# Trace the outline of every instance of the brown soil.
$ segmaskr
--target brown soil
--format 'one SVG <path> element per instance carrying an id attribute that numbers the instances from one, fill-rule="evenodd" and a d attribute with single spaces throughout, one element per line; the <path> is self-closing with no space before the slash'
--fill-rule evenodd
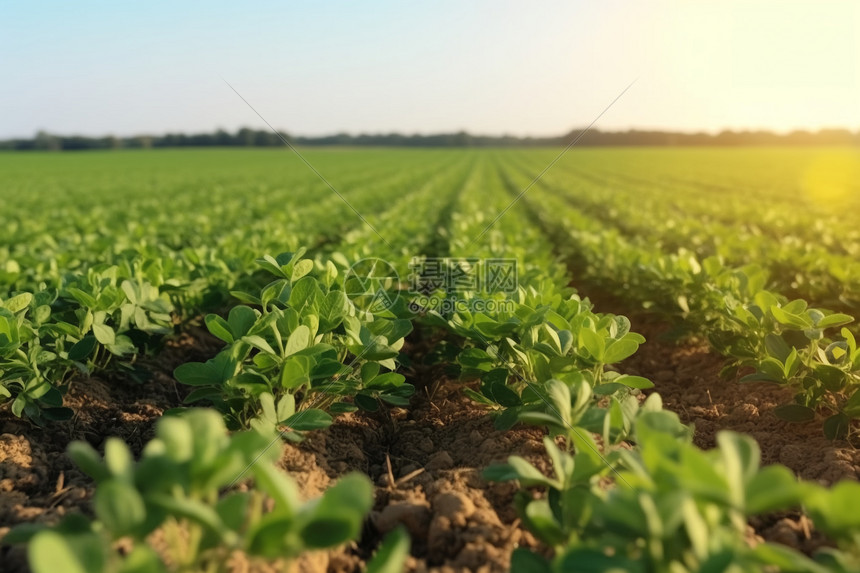
<path id="1" fill-rule="evenodd" d="M 169 341 L 157 359 L 142 358 L 140 367 L 151 375 L 145 383 L 138 383 L 125 378 L 95 377 L 71 381 L 63 402 L 76 413 L 68 422 L 51 423 L 41 428 L 15 417 L 7 411 L 0 411 L 0 558 L 6 571 L 26 571 L 23 548 L 3 545 L 2 538 L 11 527 L 20 523 L 54 523 L 70 511 L 89 513 L 89 505 L 93 490 L 92 480 L 80 471 L 65 453 L 67 445 L 74 440 L 85 440 L 102 452 L 106 437 L 119 435 L 137 455 L 152 436 L 153 424 L 166 409 L 180 405 L 187 392 L 173 380 L 172 369 L 186 361 L 204 360 L 214 354 L 219 345 L 207 332 L 191 328 L 189 332 Z"/>
<path id="2" fill-rule="evenodd" d="M 412 539 L 412 555 L 409 570 L 418 572 L 507 571 L 511 551 L 518 546 L 536 547 L 537 543 L 519 524 L 511 503 L 516 489 L 512 484 L 491 484 L 482 479 L 481 471 L 491 463 L 501 461 L 514 454 L 525 457 L 540 467 L 544 467 L 542 435 L 538 430 L 527 428 L 497 433 L 485 411 L 477 408 L 461 394 L 455 384 L 446 384 L 431 398 L 419 391 L 410 409 L 395 409 L 387 419 L 356 415 L 342 416 L 328 431 L 316 433 L 298 447 L 287 445 L 282 463 L 287 471 L 298 479 L 306 496 L 317 496 L 337 477 L 351 470 L 363 471 L 376 483 L 375 506 L 363 537 L 356 546 L 329 555 L 329 571 L 358 571 L 361 561 L 368 558 L 383 536 L 398 526 L 406 527 Z"/>
<path id="3" fill-rule="evenodd" d="M 506 571 L 513 547 L 539 547 L 534 538 L 520 526 L 512 506 L 513 484 L 489 484 L 480 477 L 483 468 L 512 454 L 521 455 L 546 470 L 540 431 L 526 427 L 498 433 L 486 413 L 463 397 L 456 382 L 447 381 L 436 369 L 419 367 L 409 379 L 418 389 L 409 409 L 394 409 L 383 415 L 342 415 L 327 431 L 314 433 L 300 445 L 285 444 L 281 464 L 297 480 L 305 497 L 319 496 L 335 479 L 353 470 L 365 473 L 376 483 L 375 506 L 360 541 L 334 551 L 310 555 L 299 564 L 299 571 L 358 572 L 386 533 L 401 524 L 410 532 L 413 544 L 409 571 Z M 74 439 L 85 439 L 99 450 L 107 436 L 120 435 L 137 453 L 152 436 L 152 426 L 165 409 L 179 405 L 186 391 L 173 381 L 172 369 L 180 363 L 212 357 L 221 344 L 203 331 L 194 329 L 170 342 L 157 359 L 145 359 L 143 365 L 153 376 L 141 385 L 125 379 L 95 378 L 73 382 L 65 400 L 77 412 L 73 420 L 39 428 L 0 412 L 0 539 L 11 526 L 25 522 L 53 523 L 70 511 L 88 512 L 93 483 L 65 456 L 65 447 Z M 668 409 L 678 412 L 683 421 L 695 425 L 697 445 L 713 448 L 717 430 L 729 429 L 750 434 L 759 441 L 764 463 L 784 463 L 802 477 L 828 484 L 840 479 L 857 479 L 860 453 L 845 442 L 830 442 L 822 436 L 820 421 L 800 425 L 783 422 L 772 414 L 774 406 L 791 400 L 785 389 L 763 384 L 744 385 L 720 379 L 718 373 L 725 360 L 698 342 L 671 340 L 669 325 L 655 316 L 624 307 L 610 297 L 600 296 L 597 309 L 630 316 L 634 329 L 648 339 L 639 352 L 621 366 L 622 371 L 652 378 Z M 797 512 L 754 520 L 751 534 L 811 551 L 823 541 Z M 7 571 L 27 571 L 22 548 L 0 545 L 0 557 Z M 236 555 L 236 570 L 246 570 L 247 561 Z"/>
<path id="4" fill-rule="evenodd" d="M 314 433 L 300 445 L 285 444 L 281 464 L 297 481 L 303 494 L 309 498 L 320 495 L 335 479 L 351 471 L 362 471 L 376 483 L 375 507 L 359 542 L 335 551 L 310 555 L 299 563 L 299 571 L 359 572 L 385 534 L 400 524 L 409 529 L 413 544 L 409 570 L 418 572 L 507 571 L 511 552 L 516 546 L 537 547 L 535 539 L 520 526 L 512 506 L 514 484 L 489 484 L 481 478 L 481 471 L 492 462 L 501 461 L 517 453 L 543 468 L 541 432 L 530 428 L 497 433 L 485 411 L 468 402 L 454 382 L 440 383 L 434 374 L 433 396 L 424 382 L 431 373 L 423 372 L 410 381 L 419 388 L 409 409 L 394 409 L 383 416 L 343 415 L 326 431 Z M 71 385 L 65 402 L 77 412 L 73 420 L 38 428 L 5 412 L 0 413 L 0 558 L 4 571 L 27 571 L 24 548 L 2 545 L 2 535 L 18 523 L 54 523 L 71 510 L 88 513 L 93 484 L 64 454 L 69 441 L 84 439 L 101 451 L 106 436 L 121 436 L 137 454 L 152 436 L 153 425 L 166 409 L 180 405 L 185 392 L 172 378 L 172 369 L 180 363 L 212 357 L 220 345 L 204 331 L 193 331 L 171 342 L 159 356 L 145 365 L 153 377 L 144 384 L 97 378 L 76 381 Z M 241 555 L 233 558 L 236 570 L 246 570 L 248 563 Z M 276 565 L 251 570 L 279 570 Z M 150 541 L 158 547 L 158 535 Z"/>
<path id="5" fill-rule="evenodd" d="M 652 392 L 660 393 L 666 409 L 677 412 L 683 422 L 695 426 L 694 442 L 700 447 L 707 449 L 715 447 L 717 433 L 722 430 L 731 430 L 752 436 L 759 443 L 763 464 L 781 463 L 793 470 L 800 478 L 828 485 L 843 479 L 857 480 L 860 476 L 860 451 L 846 440 L 830 441 L 822 433 L 822 418 L 805 423 L 790 423 L 777 418 L 773 412 L 775 407 L 792 401 L 792 394 L 787 388 L 765 383 L 742 383 L 721 378 L 720 371 L 727 360 L 713 351 L 705 342 L 688 338 L 679 338 L 677 329 L 662 317 L 646 312 L 605 293 L 580 288 L 580 292 L 590 297 L 598 311 L 626 315 L 631 321 L 632 329 L 647 338 L 637 353 L 619 365 L 620 372 L 643 376 L 653 381 L 655 386 Z M 809 553 L 828 542 L 813 530 L 811 522 L 799 512 L 787 512 L 751 519 L 751 537 L 785 544 Z"/>
<path id="6" fill-rule="evenodd" d="M 860 451 L 844 440 L 832 441 L 823 436 L 821 419 L 803 423 L 790 423 L 777 418 L 773 412 L 775 407 L 792 401 L 792 393 L 784 387 L 765 383 L 743 383 L 722 379 L 719 374 L 727 360 L 712 351 L 706 344 L 695 341 L 677 342 L 670 337 L 671 328 L 650 315 L 628 315 L 632 322 L 632 329 L 646 337 L 646 342 L 637 353 L 621 365 L 622 372 L 648 377 L 655 383 L 654 391 L 662 396 L 665 408 L 677 412 L 683 421 L 695 427 L 695 443 L 703 448 L 713 448 L 719 430 L 732 430 L 750 435 L 759 442 L 763 464 L 781 463 L 794 470 L 799 477 L 828 485 L 843 479 L 857 479 L 860 468 Z"/>

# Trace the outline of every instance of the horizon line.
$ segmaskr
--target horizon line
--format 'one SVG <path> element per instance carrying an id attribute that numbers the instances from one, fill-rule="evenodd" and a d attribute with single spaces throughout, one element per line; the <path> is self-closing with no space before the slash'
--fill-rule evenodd
<path id="1" fill-rule="evenodd" d="M 704 136 L 715 137 L 724 134 L 764 134 L 782 137 L 802 134 L 847 133 L 853 135 L 860 135 L 860 127 L 828 126 L 813 128 L 800 127 L 788 129 L 776 129 L 761 127 L 728 127 L 717 129 L 698 129 L 694 130 L 636 126 L 623 129 L 592 128 L 591 133 L 614 134 L 645 133 L 688 136 Z M 509 138 L 525 140 L 541 140 L 565 138 L 582 130 L 574 126 L 567 131 L 549 135 L 517 134 L 508 132 L 494 133 L 482 133 L 461 129 L 446 131 L 402 131 L 396 130 L 358 131 L 340 130 L 317 134 L 301 134 L 278 128 L 277 133 L 285 134 L 292 138 L 312 140 L 346 136 L 351 138 L 396 136 L 405 137 L 433 137 L 459 135 L 466 135 L 471 137 L 497 139 Z M 99 139 L 109 138 L 128 139 L 143 137 L 164 137 L 172 135 L 190 136 L 195 135 L 209 135 L 222 132 L 230 134 L 235 134 L 243 130 L 262 131 L 262 127 L 241 126 L 232 130 L 220 126 L 209 130 L 145 132 L 119 135 L 113 132 L 96 134 L 79 132 L 56 132 L 45 129 L 38 129 L 29 136 L 0 136 L 0 141 L 26 140 L 35 139 L 41 134 L 53 137 Z"/>

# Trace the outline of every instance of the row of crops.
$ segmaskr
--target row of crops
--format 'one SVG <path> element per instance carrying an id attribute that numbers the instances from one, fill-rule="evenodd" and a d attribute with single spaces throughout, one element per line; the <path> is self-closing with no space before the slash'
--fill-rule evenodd
<path id="1" fill-rule="evenodd" d="M 516 456 L 485 470 L 487 481 L 518 481 L 517 514 L 549 552 L 514 551 L 512 570 L 537 571 L 853 571 L 860 567 L 860 488 L 851 481 L 828 488 L 800 481 L 782 465 L 761 466 L 758 445 L 747 436 L 723 431 L 714 450 L 703 451 L 692 444 L 692 430 L 664 407 L 650 380 L 620 373 L 616 366 L 645 342 L 625 317 L 602 313 L 569 285 L 582 280 L 686 324 L 726 356 L 726 381 L 765 381 L 790 387 L 796 400 L 778 407 L 777 415 L 796 422 L 817 419 L 830 439 L 851 439 L 860 413 L 860 358 L 850 313 L 858 303 L 858 232 L 814 199 L 781 198 L 789 179 L 753 171 L 739 182 L 710 169 L 701 157 L 663 156 L 662 164 L 622 152 L 578 151 L 529 188 L 555 151 L 330 151 L 310 158 L 346 201 L 289 155 L 270 151 L 211 151 L 16 158 L 0 202 L 6 225 L 0 233 L 0 398 L 11 413 L 39 424 L 57 424 L 75 414 L 62 403 L 68 382 L 107 369 L 136 379 L 139 353 L 157 354 L 167 339 L 199 320 L 223 345 L 213 358 L 179 365 L 173 376 L 190 389 L 185 407 L 167 413 L 137 461 L 121 439 L 108 439 L 102 454 L 83 442 L 71 445 L 69 455 L 96 482 L 92 518 L 71 515 L 55 527 L 21 526 L 4 542 L 27 542 L 33 571 L 218 571 L 235 549 L 263 559 L 290 558 L 357 538 L 371 506 L 373 489 L 366 475 L 346 475 L 317 502 L 303 503 L 291 478 L 276 468 L 281 440 L 299 441 L 348 412 L 408 407 L 415 385 L 402 374 L 407 337 L 418 329 L 441 342 L 431 359 L 447 364 L 502 431 L 522 423 L 543 428 L 551 476 Z M 780 544 L 747 542 L 748 519 L 800 507 L 833 543 L 812 557 Z M 401 571 L 409 550 L 409 536 L 398 531 L 385 540 L 367 571 Z M 166 556 L 145 541 L 155 529 L 172 529 L 191 540 Z M 467 279 L 501 270 L 517 272 L 514 287 Z M 684 161 L 692 172 L 671 168 L 670 161 Z M 696 179 L 713 182 L 704 192 Z"/>

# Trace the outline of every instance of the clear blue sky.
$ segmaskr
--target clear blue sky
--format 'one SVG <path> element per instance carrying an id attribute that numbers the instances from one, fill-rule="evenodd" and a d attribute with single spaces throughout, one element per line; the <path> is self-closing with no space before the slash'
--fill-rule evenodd
<path id="1" fill-rule="evenodd" d="M 588 123 L 635 77 L 639 81 L 597 125 L 606 129 L 646 128 L 695 129 L 860 127 L 860 8 L 848 0 L 719 0 L 579 1 L 293 2 L 49 2 L 0 0 L 0 137 L 29 136 L 39 129 L 65 134 L 130 134 L 262 127 L 262 123 L 221 80 L 228 79 L 274 126 L 299 135 L 338 132 L 437 132 L 464 129 L 476 133 L 554 135 Z"/>

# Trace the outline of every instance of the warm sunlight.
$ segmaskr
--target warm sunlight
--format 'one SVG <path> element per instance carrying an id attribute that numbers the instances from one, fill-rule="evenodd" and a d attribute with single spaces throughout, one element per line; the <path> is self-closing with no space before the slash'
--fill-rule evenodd
<path id="1" fill-rule="evenodd" d="M 486 1 L 397 4 L 374 10 L 344 2 L 335 10 L 311 3 L 286 3 L 256 11 L 219 1 L 203 12 L 192 5 L 160 0 L 140 5 L 57 4 L 50 19 L 41 18 L 37 3 L 22 3 L 0 18 L 0 53 L 6 54 L 0 108 L 9 110 L 0 123 L 0 137 L 30 136 L 40 129 L 63 133 L 134 135 L 175 130 L 204 131 L 220 126 L 232 131 L 246 124 L 266 127 L 237 102 L 220 77 L 228 79 L 277 127 L 302 136 L 341 132 L 457 132 L 555 136 L 590 122 L 627 84 L 638 78 L 634 87 L 598 123 L 599 130 L 637 128 L 716 132 L 725 129 L 814 130 L 826 127 L 860 129 L 860 1 L 758 0 L 547 1 L 536 4 Z M 152 16 L 160 10 L 172 15 L 168 20 Z"/>
<path id="2" fill-rule="evenodd" d="M 0 4 L 0 565 L 1 573 L 332 573 L 771 572 L 860 573 L 860 0 L 515 0 L 355 1 L 14 0 Z"/>
<path id="3" fill-rule="evenodd" d="M 631 105 L 636 107 L 626 118 L 632 122 L 645 122 L 651 125 L 681 124 L 690 129 L 758 128 L 784 131 L 825 127 L 857 127 L 860 122 L 860 3 L 843 1 L 822 2 L 802 1 L 745 0 L 740 1 L 664 3 L 666 19 L 653 22 L 654 30 L 637 57 L 647 69 L 640 76 L 649 97 L 645 102 L 641 92 L 624 106 L 625 113 Z"/>
<path id="4" fill-rule="evenodd" d="M 860 157 L 854 150 L 828 150 L 821 153 L 811 160 L 803 175 L 802 187 L 807 196 L 820 204 L 834 208 L 838 208 L 843 201 L 857 191 L 860 174 Z"/>

